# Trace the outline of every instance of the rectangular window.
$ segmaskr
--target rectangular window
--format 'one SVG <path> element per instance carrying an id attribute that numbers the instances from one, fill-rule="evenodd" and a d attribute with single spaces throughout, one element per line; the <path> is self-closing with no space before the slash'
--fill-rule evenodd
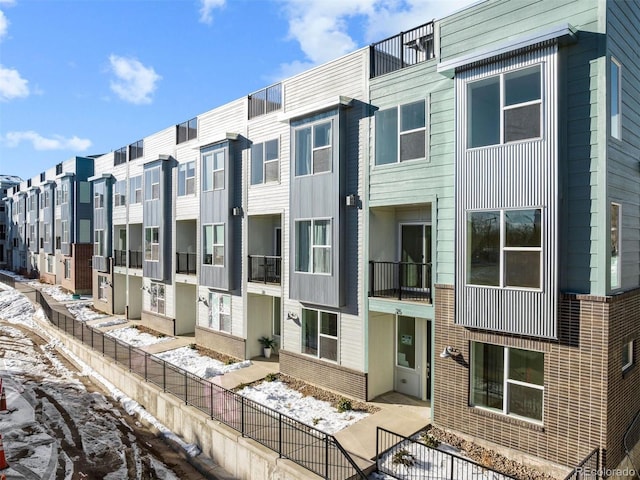
<path id="1" fill-rule="evenodd" d="M 622 75 L 621 64 L 612 56 L 610 66 L 610 124 L 611 136 L 619 140 L 621 139 L 621 95 L 622 91 L 621 76 Z"/>
<path id="2" fill-rule="evenodd" d="M 71 277 L 71 259 L 65 259 L 64 262 L 64 278 L 66 279 L 70 279 Z"/>
<path id="3" fill-rule="evenodd" d="M 104 194 L 100 192 L 96 191 L 94 194 L 94 209 L 99 209 L 104 208 Z"/>
<path id="4" fill-rule="evenodd" d="M 471 363 L 471 376 L 470 401 L 471 405 L 496 410 L 501 413 L 541 422 L 543 417 L 544 375 L 544 354 L 540 352 L 511 348 L 476 342 L 472 342 Z"/>
<path id="5" fill-rule="evenodd" d="M 630 368 L 634 363 L 634 347 L 635 343 L 632 339 L 631 341 L 625 343 L 622 348 L 622 370 L 624 371 Z"/>
<path id="6" fill-rule="evenodd" d="M 107 278 L 106 276 L 98 275 L 98 296 L 99 300 L 107 302 L 107 291 L 108 285 Z"/>
<path id="7" fill-rule="evenodd" d="M 43 194 L 43 207 L 45 208 L 49 208 L 50 206 L 50 198 L 51 194 L 49 190 L 45 190 Z"/>
<path id="8" fill-rule="evenodd" d="M 222 294 L 214 292 L 209 292 L 209 311 L 208 309 L 209 324 L 210 328 L 228 333 L 232 333 L 231 312 L 231 296 L 227 294 Z"/>
<path id="9" fill-rule="evenodd" d="M 130 178 L 130 187 L 129 191 L 130 199 L 130 204 L 142 203 L 142 175 L 138 175 Z"/>
<path id="10" fill-rule="evenodd" d="M 126 206 L 126 196 L 127 184 L 126 180 L 120 180 L 115 183 L 114 188 L 114 207 L 122 206 Z"/>
<path id="11" fill-rule="evenodd" d="M 140 158 L 143 156 L 143 140 L 139 140 L 139 141 L 133 143 L 129 145 L 129 157 L 130 161 L 133 160 Z"/>
<path id="12" fill-rule="evenodd" d="M 145 261 L 159 261 L 159 227 L 146 227 L 145 230 Z"/>
<path id="13" fill-rule="evenodd" d="M 155 200 L 160 198 L 160 166 L 152 168 L 145 171 L 144 185 L 145 191 L 145 201 Z"/>
<path id="14" fill-rule="evenodd" d="M 44 223 L 43 230 L 43 239 L 45 243 L 49 243 L 50 241 L 50 232 L 51 228 L 49 223 Z"/>
<path id="15" fill-rule="evenodd" d="M 616 203 L 610 203 L 610 245 L 611 249 L 610 264 L 610 285 L 611 289 L 616 289 L 621 287 L 621 232 L 621 205 Z"/>
<path id="16" fill-rule="evenodd" d="M 195 161 L 184 163 L 180 164 L 178 168 L 178 196 L 193 195 L 195 192 Z"/>
<path id="17" fill-rule="evenodd" d="M 272 328 L 273 336 L 277 337 L 281 337 L 281 322 L 282 318 L 281 307 L 281 297 L 272 297 L 272 317 L 273 321 Z"/>
<path id="18" fill-rule="evenodd" d="M 422 100 L 390 109 L 377 111 L 375 115 L 375 130 L 376 134 L 375 145 L 375 165 L 382 165 L 416 159 L 426 158 L 426 102 Z"/>
<path id="19" fill-rule="evenodd" d="M 94 230 L 94 256 L 105 256 L 104 248 L 105 244 L 104 230 Z"/>
<path id="20" fill-rule="evenodd" d="M 61 231 L 62 229 L 61 242 L 64 243 L 69 243 L 69 228 L 68 221 L 64 220 L 61 223 Z"/>
<path id="21" fill-rule="evenodd" d="M 224 224 L 218 224 L 214 225 L 204 225 L 203 252 L 203 265 L 224 266 L 225 257 L 225 253 Z"/>
<path id="22" fill-rule="evenodd" d="M 319 358 L 333 361 L 337 361 L 338 355 L 338 318 L 337 314 L 318 310 L 308 309 L 302 309 L 302 352 Z"/>
<path id="23" fill-rule="evenodd" d="M 150 303 L 151 311 L 158 314 L 165 315 L 165 285 L 160 283 L 151 282 L 150 289 Z"/>
<path id="24" fill-rule="evenodd" d="M 225 149 L 217 149 L 203 154 L 202 159 L 203 183 L 203 191 L 209 191 L 216 190 L 225 188 Z"/>
<path id="25" fill-rule="evenodd" d="M 126 163 L 127 159 L 127 147 L 123 147 L 119 149 L 114 151 L 114 166 L 120 165 Z"/>
<path id="26" fill-rule="evenodd" d="M 251 185 L 279 181 L 279 141 L 276 139 L 261 143 L 251 145 Z"/>
<path id="27" fill-rule="evenodd" d="M 295 172 L 296 176 L 301 176 L 326 172 L 330 172 L 332 168 L 332 121 L 323 121 L 310 125 L 300 127 L 295 130 Z"/>
<path id="28" fill-rule="evenodd" d="M 295 222 L 296 248 L 296 272 L 331 274 L 331 268 L 332 254 L 331 249 L 332 235 L 331 220 L 327 219 L 319 220 L 301 220 Z"/>
<path id="29" fill-rule="evenodd" d="M 542 86 L 541 65 L 533 66 L 475 81 L 469 82 L 467 86 L 467 148 L 473 148 L 506 143 L 529 139 L 541 138 L 542 114 Z"/>
<path id="30" fill-rule="evenodd" d="M 62 190 L 61 197 L 61 204 L 65 204 L 69 202 L 69 185 L 67 182 L 63 182 L 61 186 L 61 192 Z"/>
<path id="31" fill-rule="evenodd" d="M 190 120 L 177 125 L 176 128 L 176 143 L 179 144 L 197 138 L 197 117 Z"/>
<path id="32" fill-rule="evenodd" d="M 467 212 L 467 284 L 506 287 L 541 288 L 541 261 L 542 255 L 541 236 L 541 209 L 532 209 L 528 210 L 512 210 Z"/>
<path id="33" fill-rule="evenodd" d="M 55 256 L 53 255 L 47 255 L 46 260 L 46 269 L 47 273 L 54 273 Z"/>

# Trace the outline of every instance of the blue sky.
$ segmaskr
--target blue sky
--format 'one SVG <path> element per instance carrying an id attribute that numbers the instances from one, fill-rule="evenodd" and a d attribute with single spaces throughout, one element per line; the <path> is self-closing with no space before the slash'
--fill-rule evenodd
<path id="1" fill-rule="evenodd" d="M 29 178 L 72 156 L 106 153 L 136 141 L 173 124 L 177 124 L 285 78 L 401 31 L 444 16 L 473 2 L 469 0 L 0 0 L 0 173 Z"/>

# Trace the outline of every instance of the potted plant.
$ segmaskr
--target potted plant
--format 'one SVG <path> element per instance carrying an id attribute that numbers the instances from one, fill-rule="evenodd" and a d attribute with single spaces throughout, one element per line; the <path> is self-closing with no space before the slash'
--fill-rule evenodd
<path id="1" fill-rule="evenodd" d="M 263 354 L 265 358 L 270 358 L 272 349 L 276 347 L 277 347 L 277 343 L 273 337 L 272 337 L 263 336 L 259 338 L 259 343 L 262 345 L 263 349 Z"/>

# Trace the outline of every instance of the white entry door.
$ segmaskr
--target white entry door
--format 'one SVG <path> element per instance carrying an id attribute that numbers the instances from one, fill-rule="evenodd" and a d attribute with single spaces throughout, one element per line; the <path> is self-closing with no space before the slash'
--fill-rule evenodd
<path id="1" fill-rule="evenodd" d="M 419 398 L 422 398 L 422 343 L 423 331 L 422 333 L 423 322 L 419 322 L 413 317 L 398 315 L 396 317 L 395 359 L 394 390 L 401 393 Z"/>

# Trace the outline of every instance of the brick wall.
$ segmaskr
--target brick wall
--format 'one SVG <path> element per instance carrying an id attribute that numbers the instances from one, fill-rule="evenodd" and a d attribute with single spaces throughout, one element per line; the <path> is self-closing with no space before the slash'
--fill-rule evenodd
<path id="1" fill-rule="evenodd" d="M 245 359 L 245 340 L 242 338 L 233 336 L 229 334 L 195 326 L 195 338 L 197 344 L 215 351 L 221 353 L 240 359 Z"/>
<path id="2" fill-rule="evenodd" d="M 318 386 L 355 398 L 359 400 L 366 401 L 367 391 L 367 374 L 302 355 L 283 350 L 279 350 L 280 370 L 282 373 Z"/>
<path id="3" fill-rule="evenodd" d="M 64 278 L 64 272 L 61 280 L 61 286 L 71 292 L 79 294 L 92 294 L 92 276 L 93 272 L 89 262 L 92 256 L 93 248 L 93 244 L 71 244 L 71 256 L 61 256 L 63 262 L 67 260 L 71 260 L 70 278 Z M 65 271 L 63 266 L 62 272 Z"/>
<path id="4" fill-rule="evenodd" d="M 433 405 L 435 423 L 443 427 L 511 449 L 515 449 L 561 465 L 574 466 L 596 446 L 605 446 L 607 414 L 608 336 L 609 303 L 604 298 L 563 294 L 559 310 L 560 336 L 559 341 L 553 341 L 511 336 L 467 329 L 454 324 L 454 286 L 437 285 L 435 294 L 435 351 L 439 352 L 449 345 L 460 350 L 461 356 L 454 359 L 436 356 L 434 372 L 435 389 Z M 476 341 L 545 352 L 543 426 L 469 406 L 470 341 Z"/>

